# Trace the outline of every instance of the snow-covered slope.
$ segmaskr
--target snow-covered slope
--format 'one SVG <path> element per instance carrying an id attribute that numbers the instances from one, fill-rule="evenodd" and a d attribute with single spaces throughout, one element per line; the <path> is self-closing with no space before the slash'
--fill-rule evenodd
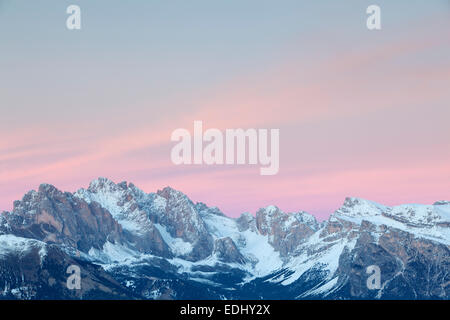
<path id="1" fill-rule="evenodd" d="M 47 253 L 46 247 L 46 243 L 37 240 L 24 238 L 15 236 L 10 234 L 6 234 L 4 235 L 0 235 L 0 258 L 12 254 L 16 254 L 23 255 L 33 250 L 37 250 L 42 261 L 45 257 Z"/>
<path id="2" fill-rule="evenodd" d="M 450 205 L 447 201 L 437 202 L 433 205 L 409 204 L 390 207 L 366 200 L 357 198 L 347 198 L 343 206 L 339 209 L 330 217 L 330 221 L 334 221 L 345 220 L 360 225 L 363 221 L 367 221 L 377 226 L 387 226 L 411 233 L 417 236 L 441 242 L 450 246 Z"/>

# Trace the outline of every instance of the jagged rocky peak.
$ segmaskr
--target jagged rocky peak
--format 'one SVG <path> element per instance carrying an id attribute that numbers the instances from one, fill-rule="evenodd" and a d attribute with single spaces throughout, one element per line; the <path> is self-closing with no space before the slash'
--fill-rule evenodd
<path id="1" fill-rule="evenodd" d="M 157 191 L 157 195 L 158 195 L 173 203 L 174 202 L 185 202 L 193 205 L 193 202 L 183 193 L 169 186 L 167 186 L 160 190 Z"/>
<path id="2" fill-rule="evenodd" d="M 160 197 L 166 200 L 165 205 L 165 217 L 174 217 L 184 218 L 190 220 L 196 220 L 193 222 L 201 221 L 195 206 L 193 202 L 183 193 L 168 186 L 161 190 L 158 190 L 156 194 Z M 160 218 L 164 219 L 164 217 Z"/>
<path id="3" fill-rule="evenodd" d="M 105 208 L 110 211 L 114 218 L 120 222 L 124 227 L 125 229 L 137 231 L 148 228 L 148 214 L 143 208 L 150 200 L 147 194 L 130 183 L 124 182 L 116 184 L 112 181 L 106 178 L 101 177 L 91 182 L 88 189 L 79 189 L 74 195 L 78 197 L 88 202 L 88 203 L 95 202 L 99 203 Z"/>
<path id="4" fill-rule="evenodd" d="M 332 215 L 359 216 L 369 216 L 380 215 L 387 210 L 387 207 L 372 201 L 367 200 L 359 198 L 351 197 L 347 197 L 342 206 Z"/>
<path id="5" fill-rule="evenodd" d="M 314 216 L 311 215 L 304 211 L 300 211 L 296 213 L 286 213 L 281 210 L 276 206 L 271 205 L 265 208 L 259 209 L 256 214 L 256 221 L 257 227 L 261 234 L 271 234 L 270 230 L 274 228 L 274 226 L 280 226 L 286 229 L 299 224 L 303 224 L 315 230 L 318 228 L 318 223 Z"/>
<path id="6" fill-rule="evenodd" d="M 131 183 L 123 182 L 116 184 L 112 181 L 106 178 L 99 178 L 91 182 L 88 189 L 81 189 L 76 192 L 76 196 L 90 203 L 98 203 L 109 211 L 117 222 L 121 225 L 126 232 L 126 239 L 132 244 L 133 248 L 141 252 L 156 254 L 166 257 L 170 256 L 170 249 L 164 241 L 160 233 L 155 227 L 151 218 L 155 214 L 155 194 L 147 194 L 135 186 Z"/>
<path id="7" fill-rule="evenodd" d="M 194 260 L 202 259 L 210 255 L 213 249 L 213 239 L 207 229 L 205 224 L 197 210 L 194 204 L 185 194 L 170 187 L 165 187 L 164 189 L 158 190 L 157 195 L 167 200 L 166 201 L 166 206 L 163 214 L 156 217 L 156 222 L 165 226 L 172 237 L 176 238 L 180 238 L 187 242 L 191 243 L 193 247 L 192 251 L 186 257 L 187 259 Z"/>
<path id="8" fill-rule="evenodd" d="M 91 193 L 101 193 L 115 195 L 122 195 L 126 194 L 128 197 L 141 198 L 146 196 L 145 192 L 136 187 L 133 183 L 128 183 L 125 181 L 116 184 L 112 180 L 103 177 L 99 177 L 91 182 L 87 190 Z M 80 189 L 79 192 L 81 192 L 85 189 Z"/>
<path id="9" fill-rule="evenodd" d="M 173 194 L 182 193 L 178 191 L 169 186 L 167 186 L 162 189 L 157 191 L 157 194 L 167 199 L 173 195 Z"/>
<path id="10" fill-rule="evenodd" d="M 48 184 L 41 184 L 38 189 L 38 191 L 32 190 L 28 192 L 23 196 L 22 200 L 18 200 L 14 201 L 13 211 L 23 213 L 34 213 L 35 206 L 44 200 L 49 198 L 57 200 L 64 202 L 69 194 L 68 193 L 64 193 L 52 185 Z"/>
<path id="11" fill-rule="evenodd" d="M 82 199 L 75 197 L 70 193 L 61 191 L 49 184 L 41 184 L 37 192 L 32 190 L 26 194 L 21 201 L 16 201 L 13 211 L 5 216 L 7 223 L 9 232 L 18 236 L 40 240 L 45 242 L 62 244 L 79 249 L 83 251 L 87 251 L 92 247 L 97 248 L 101 248 L 106 241 L 117 242 L 121 242 L 122 227 L 112 218 L 111 214 L 97 203 L 89 204 Z"/>
<path id="12" fill-rule="evenodd" d="M 316 218 L 312 215 L 304 211 L 300 211 L 294 214 L 297 220 L 301 223 L 305 224 L 316 230 L 318 229 L 320 225 Z"/>
<path id="13" fill-rule="evenodd" d="M 55 196 L 60 195 L 63 193 L 54 186 L 50 184 L 49 184 L 44 183 L 39 186 L 38 192 L 41 193 L 45 194 L 49 196 Z"/>
<path id="14" fill-rule="evenodd" d="M 38 192 L 34 190 L 28 192 L 23 196 L 22 200 L 15 200 L 13 203 L 13 211 L 20 212 L 20 211 L 25 213 L 31 210 L 31 204 L 36 202 L 36 201 L 38 197 Z M 9 212 L 6 213 L 9 214 Z"/>
<path id="15" fill-rule="evenodd" d="M 98 178 L 91 183 L 88 189 L 81 189 L 77 191 L 76 195 L 90 203 L 96 202 L 110 211 L 114 218 L 131 234 L 135 236 L 130 240 L 138 245 L 138 250 L 142 251 L 162 254 L 167 256 L 167 249 L 161 233 L 166 231 L 174 239 L 179 238 L 191 244 L 193 249 L 186 257 L 193 260 L 203 258 L 211 253 L 213 249 L 213 241 L 206 228 L 193 202 L 181 192 L 170 187 L 166 187 L 156 193 L 147 194 L 133 185 L 123 182 L 116 184 L 107 178 Z M 163 245 L 153 246 L 152 243 Z"/>
<path id="16" fill-rule="evenodd" d="M 271 205 L 264 208 L 260 208 L 256 213 L 256 221 L 257 227 L 260 233 L 264 235 L 271 233 L 271 230 L 275 224 L 286 221 L 287 215 L 283 212 L 276 206 Z"/>
<path id="17" fill-rule="evenodd" d="M 303 242 L 313 234 L 318 229 L 318 224 L 314 217 L 311 218 L 306 212 L 292 213 L 285 213 L 275 206 L 268 206 L 257 211 L 256 216 L 256 225 L 257 229 L 261 235 L 269 236 L 269 242 L 278 252 L 279 250 L 281 256 L 287 256 L 297 248 L 299 244 Z"/>
<path id="18" fill-rule="evenodd" d="M 88 189 L 89 191 L 94 192 L 100 190 L 108 190 L 112 191 L 117 190 L 118 186 L 111 180 L 107 178 L 103 177 L 100 177 L 90 182 Z"/>
<path id="19" fill-rule="evenodd" d="M 324 222 L 320 237 L 327 239 L 330 241 L 335 240 L 337 237 L 344 236 L 352 230 L 361 226 L 365 222 L 369 222 L 373 224 L 380 225 L 387 223 L 389 220 L 386 215 L 390 208 L 372 201 L 354 197 L 346 197 L 343 205 L 332 214 L 327 221 Z"/>
<path id="20" fill-rule="evenodd" d="M 46 206 L 51 206 L 53 201 L 59 205 L 67 205 L 71 206 L 76 204 L 76 200 L 72 198 L 72 194 L 67 192 L 63 192 L 59 190 L 54 186 L 49 184 L 41 184 L 38 189 L 38 191 L 34 190 L 29 191 L 23 196 L 22 200 L 18 200 L 14 201 L 14 205 L 13 209 L 11 213 L 15 215 L 27 216 L 31 216 L 41 212 L 44 207 L 44 210 Z"/>
<path id="21" fill-rule="evenodd" d="M 205 203 L 201 202 L 197 202 L 195 205 L 195 207 L 198 213 L 202 216 L 210 214 L 216 215 L 220 216 L 225 217 L 225 214 L 217 207 L 208 207 Z"/>
<path id="22" fill-rule="evenodd" d="M 94 193 L 102 192 L 103 193 L 109 193 L 126 192 L 126 191 L 138 194 L 145 194 L 143 191 L 136 187 L 133 183 L 129 183 L 124 181 L 117 183 L 107 178 L 103 177 L 99 177 L 99 178 L 92 180 L 89 184 L 88 188 L 86 189 L 81 188 L 80 190 L 85 190 Z"/>

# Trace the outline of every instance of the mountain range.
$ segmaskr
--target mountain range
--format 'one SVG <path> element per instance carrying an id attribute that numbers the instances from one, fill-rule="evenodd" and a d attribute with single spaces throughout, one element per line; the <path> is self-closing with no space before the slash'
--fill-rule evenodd
<path id="1" fill-rule="evenodd" d="M 15 201 L 12 211 L 0 213 L 0 298 L 5 299 L 450 299 L 450 201 L 438 201 L 431 205 L 411 204 L 390 207 L 359 198 L 346 198 L 342 206 L 323 222 L 318 222 L 315 217 L 303 211 L 286 213 L 274 205 L 259 209 L 255 215 L 244 213 L 239 218 L 229 218 L 217 208 L 194 202 L 181 192 L 168 187 L 153 193 L 145 193 L 131 183 L 122 182 L 117 184 L 105 178 L 100 178 L 91 182 L 88 188 L 71 193 L 61 191 L 49 184 L 42 184 L 37 191 L 30 191 L 19 201 Z M 67 268 L 74 265 L 81 269 L 81 289 L 69 289 Z M 380 271 L 380 286 L 374 289 L 367 285 L 368 278 L 367 267 L 376 265 Z"/>

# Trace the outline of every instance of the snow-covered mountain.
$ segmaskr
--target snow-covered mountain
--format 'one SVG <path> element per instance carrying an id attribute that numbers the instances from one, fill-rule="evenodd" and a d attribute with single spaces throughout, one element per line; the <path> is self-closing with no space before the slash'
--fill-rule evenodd
<path id="1" fill-rule="evenodd" d="M 130 183 L 116 183 L 100 177 L 86 188 L 73 193 L 62 192 L 46 183 L 14 203 L 14 210 L 0 214 L 0 298 L 79 298 L 180 299 L 300 299 L 323 298 L 332 299 L 409 298 L 425 299 L 432 298 L 448 299 L 450 295 L 450 201 L 439 201 L 432 205 L 405 205 L 389 207 L 362 199 L 347 198 L 342 206 L 325 221 L 320 223 L 311 215 L 305 212 L 285 213 L 275 206 L 259 209 L 255 216 L 245 212 L 238 218 L 229 218 L 217 208 L 193 202 L 181 192 L 168 187 L 155 193 L 146 193 Z M 66 268 L 74 263 L 82 268 L 82 290 L 70 290 L 66 288 Z M 381 272 L 381 288 L 368 289 L 366 267 L 377 264 Z"/>

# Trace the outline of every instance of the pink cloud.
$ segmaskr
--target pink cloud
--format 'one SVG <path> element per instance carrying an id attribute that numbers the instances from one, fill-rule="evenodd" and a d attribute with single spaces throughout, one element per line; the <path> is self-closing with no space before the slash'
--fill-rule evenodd
<path id="1" fill-rule="evenodd" d="M 240 75 L 232 82 L 211 91 L 189 104 L 196 106 L 193 110 L 182 110 L 147 126 L 107 132 L 101 127 L 91 133 L 87 132 L 90 125 L 25 129 L 2 133 L 0 144 L 0 207 L 6 209 L 25 192 L 43 182 L 55 183 L 60 188 L 73 191 L 99 176 L 132 181 L 148 192 L 170 185 L 185 192 L 195 200 L 218 206 L 227 213 L 236 215 L 244 211 L 254 212 L 261 206 L 276 204 L 286 211 L 307 210 L 323 218 L 338 207 L 346 196 L 358 196 L 389 204 L 401 202 L 429 202 L 449 197 L 444 190 L 450 190 L 449 141 L 442 137 L 450 136 L 449 127 L 435 128 L 446 119 L 450 118 L 448 84 L 450 77 L 450 64 L 428 62 L 411 69 L 411 63 L 398 63 L 411 57 L 412 53 L 439 50 L 442 44 L 442 36 L 396 39 L 376 47 L 361 46 L 332 56 L 327 60 L 315 62 L 314 57 L 306 62 L 293 58 L 251 75 Z M 280 128 L 282 142 L 280 175 L 272 177 L 260 177 L 257 167 L 192 167 L 172 165 L 169 157 L 171 132 L 180 126 L 192 130 L 193 120 L 203 120 L 205 127 L 228 128 L 251 127 Z"/>

